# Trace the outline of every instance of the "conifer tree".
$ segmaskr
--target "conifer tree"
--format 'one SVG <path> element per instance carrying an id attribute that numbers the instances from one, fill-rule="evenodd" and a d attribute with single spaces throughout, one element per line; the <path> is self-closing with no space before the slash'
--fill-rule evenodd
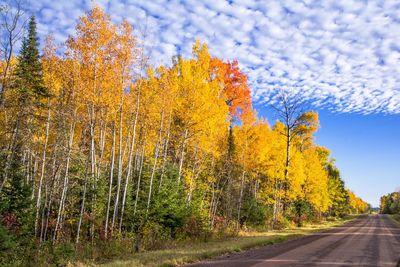
<path id="1" fill-rule="evenodd" d="M 2 172 L 2 178 L 0 190 L 2 204 L 1 211 L 1 215 L 15 217 L 15 222 L 19 227 L 29 231 L 31 227 L 31 217 L 26 215 L 31 213 L 32 209 L 31 200 L 31 187 L 30 182 L 34 182 L 35 177 L 30 172 L 26 165 L 25 167 L 24 155 L 32 154 L 34 150 L 34 136 L 40 126 L 40 116 L 43 105 L 44 98 L 48 97 L 48 92 L 44 85 L 42 67 L 40 59 L 38 46 L 39 46 L 36 28 L 36 21 L 34 15 L 29 20 L 28 35 L 23 39 L 22 46 L 15 71 L 12 83 L 13 96 L 12 101 L 9 107 L 15 116 L 11 127 L 13 133 L 9 141 L 8 150 L 2 159 L 4 168 Z"/>
<path id="2" fill-rule="evenodd" d="M 48 96 L 48 92 L 44 85 L 42 66 L 39 53 L 39 41 L 37 35 L 36 24 L 36 20 L 34 16 L 30 17 L 27 36 L 23 38 L 22 46 L 18 60 L 18 65 L 16 66 L 14 86 L 17 91 L 19 92 L 21 104 L 28 104 L 30 103 L 39 107 L 42 99 Z"/>

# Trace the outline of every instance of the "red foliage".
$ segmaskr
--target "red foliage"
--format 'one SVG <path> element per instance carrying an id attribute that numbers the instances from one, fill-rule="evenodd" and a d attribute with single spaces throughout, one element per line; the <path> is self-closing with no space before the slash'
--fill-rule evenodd
<path id="1" fill-rule="evenodd" d="M 247 75 L 241 72 L 237 61 L 235 60 L 232 62 L 224 62 L 217 58 L 213 58 L 211 62 L 211 70 L 215 73 L 217 77 L 223 77 L 222 80 L 224 84 L 224 91 L 226 95 L 230 113 L 233 119 L 247 120 L 251 120 L 254 116 L 251 100 L 251 95 L 248 83 Z"/>
<path id="2" fill-rule="evenodd" d="M 186 223 L 185 227 L 185 231 L 188 235 L 190 237 L 197 237 L 200 235 L 201 231 L 202 230 L 195 217 L 191 217 Z"/>
<path id="3" fill-rule="evenodd" d="M 106 231 L 102 226 L 99 230 L 98 228 L 98 235 L 101 241 L 102 239 L 102 241 L 106 240 L 106 236 L 105 233 L 106 235 Z M 108 229 L 107 230 L 108 232 Z"/>
<path id="4" fill-rule="evenodd" d="M 2 224 L 7 228 L 10 229 L 12 229 L 18 226 L 18 220 L 16 215 L 12 213 L 5 213 L 7 214 L 3 214 L 1 217 Z"/>
<path id="5" fill-rule="evenodd" d="M 226 219 L 222 216 L 215 216 L 214 221 L 214 228 L 217 229 L 224 229 L 227 223 Z"/>

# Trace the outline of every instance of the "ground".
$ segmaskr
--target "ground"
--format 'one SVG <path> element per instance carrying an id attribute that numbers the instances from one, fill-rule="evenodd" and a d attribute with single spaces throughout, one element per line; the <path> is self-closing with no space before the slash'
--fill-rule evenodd
<path id="1" fill-rule="evenodd" d="M 345 225 L 323 232 L 313 234 L 306 237 L 272 246 L 267 246 L 246 251 L 246 252 L 223 256 L 207 261 L 190 265 L 192 267 L 219 266 L 217 267 L 240 266 L 244 267 L 295 266 L 368 266 L 374 267 L 379 266 L 400 266 L 400 227 L 386 215 L 365 215 Z"/>

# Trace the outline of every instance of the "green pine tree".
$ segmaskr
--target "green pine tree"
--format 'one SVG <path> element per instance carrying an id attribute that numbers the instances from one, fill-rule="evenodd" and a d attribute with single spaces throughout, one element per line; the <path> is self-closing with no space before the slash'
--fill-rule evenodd
<path id="1" fill-rule="evenodd" d="M 22 45 L 12 82 L 13 98 L 10 108 L 15 110 L 15 117 L 12 129 L 15 136 L 11 143 L 11 151 L 14 151 L 16 146 L 21 146 L 21 153 L 27 148 L 32 141 L 33 135 L 43 123 L 43 109 L 46 103 L 45 99 L 49 97 L 48 91 L 44 84 L 43 73 L 39 52 L 39 45 L 36 28 L 36 20 L 33 15 L 29 21 L 27 34 L 22 41 Z"/>
<path id="2" fill-rule="evenodd" d="M 34 16 L 31 16 L 29 23 L 28 32 L 27 36 L 23 38 L 22 46 L 18 60 L 15 73 L 15 89 L 19 92 L 21 104 L 31 104 L 37 106 L 42 106 L 41 100 L 49 96 L 48 91 L 44 85 L 42 66 L 39 53 L 39 44 L 36 27 L 36 20 Z"/>
<path id="3" fill-rule="evenodd" d="M 15 116 L 13 120 L 12 130 L 14 134 L 10 141 L 9 148 L 0 159 L 0 166 L 5 166 L 0 173 L 2 177 L 2 181 L 6 181 L 0 194 L 0 218 L 3 226 L 11 232 L 14 236 L 23 237 L 21 236 L 31 235 L 33 218 L 32 216 L 33 208 L 31 201 L 31 191 L 32 185 L 26 181 L 26 168 L 22 160 L 24 152 L 31 151 L 34 145 L 33 134 L 43 126 L 41 115 L 45 100 L 49 95 L 44 83 L 43 75 L 38 46 L 39 46 L 36 28 L 36 21 L 34 15 L 30 19 L 28 27 L 28 34 L 24 37 L 16 68 L 13 75 L 12 88 L 14 97 L 10 106 L 11 111 L 15 111 Z"/>

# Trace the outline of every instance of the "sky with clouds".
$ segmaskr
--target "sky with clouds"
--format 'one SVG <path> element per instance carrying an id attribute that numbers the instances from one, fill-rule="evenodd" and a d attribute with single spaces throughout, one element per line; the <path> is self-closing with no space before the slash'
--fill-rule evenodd
<path id="1" fill-rule="evenodd" d="M 116 22 L 126 19 L 136 28 L 138 37 L 146 36 L 147 52 L 151 54 L 152 63 L 157 65 L 169 63 L 172 56 L 179 53 L 188 57 L 191 52 L 191 46 L 196 38 L 208 43 L 212 54 L 221 58 L 230 60 L 237 59 L 244 71 L 248 74 L 255 101 L 262 103 L 270 100 L 277 88 L 296 90 L 302 91 L 305 99 L 310 99 L 316 106 L 339 112 L 376 113 L 400 113 L 400 1 L 362 1 L 340 0 L 313 1 L 279 0 L 258 1 L 254 0 L 226 1 L 222 0 L 157 0 L 91 1 L 71 0 L 67 1 L 37 0 L 31 2 L 31 8 L 38 17 L 40 35 L 52 32 L 59 43 L 65 41 L 67 35 L 74 33 L 74 26 L 78 18 L 94 4 L 99 4 L 109 13 Z"/>
<path id="2" fill-rule="evenodd" d="M 214 0 L 103 0 L 93 1 L 71 0 L 66 1 L 36 0 L 30 2 L 30 9 L 38 17 L 38 30 L 41 38 L 52 32 L 58 43 L 64 43 L 68 35 L 73 35 L 77 19 L 96 4 L 102 6 L 116 23 L 126 18 L 135 28 L 137 37 L 143 40 L 153 65 L 169 64 L 173 55 L 180 54 L 190 57 L 192 45 L 196 38 L 207 43 L 212 54 L 226 60 L 238 60 L 241 68 L 249 75 L 254 102 L 260 115 L 271 118 L 271 112 L 264 108 L 271 102 L 277 89 L 288 89 L 302 92 L 305 100 L 309 100 L 320 113 L 322 126 L 317 135 L 317 142 L 330 148 L 341 169 L 347 185 L 372 204 L 377 205 L 380 196 L 400 186 L 398 157 L 400 128 L 400 2 L 396 0 L 375 0 L 371 1 L 335 0 L 314 1 L 278 0 L 240 0 L 236 1 Z"/>

